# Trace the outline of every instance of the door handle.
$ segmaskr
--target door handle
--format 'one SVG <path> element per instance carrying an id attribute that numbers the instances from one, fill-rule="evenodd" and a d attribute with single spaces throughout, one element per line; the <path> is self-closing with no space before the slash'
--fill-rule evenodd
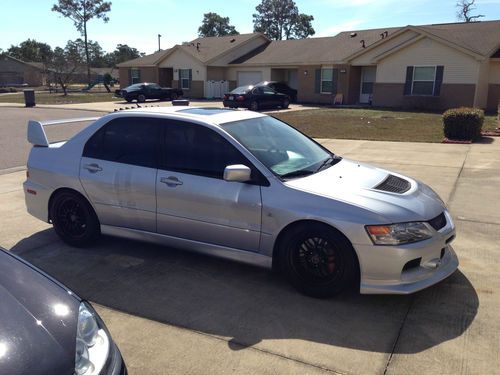
<path id="1" fill-rule="evenodd" d="M 183 182 L 178 179 L 179 178 L 172 176 L 168 176 L 170 177 L 162 177 L 160 180 L 160 182 L 165 183 L 167 186 L 172 187 L 173 187 L 184 184 L 183 183 Z"/>
<path id="2" fill-rule="evenodd" d="M 91 164 L 87 164 L 83 166 L 83 168 L 88 170 L 91 173 L 95 173 L 103 170 L 102 169 L 98 164 L 93 163 Z"/>

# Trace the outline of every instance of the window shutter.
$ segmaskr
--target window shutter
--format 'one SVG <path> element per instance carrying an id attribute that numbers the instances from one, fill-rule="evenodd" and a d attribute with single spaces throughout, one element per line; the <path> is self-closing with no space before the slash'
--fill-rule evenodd
<path id="1" fill-rule="evenodd" d="M 316 69 L 315 72 L 315 93 L 320 93 L 321 87 L 321 69 Z"/>
<path id="2" fill-rule="evenodd" d="M 413 72 L 414 68 L 413 66 L 409 66 L 407 67 L 406 76 L 406 80 L 404 90 L 404 95 L 411 95 L 413 76 Z"/>
<path id="3" fill-rule="evenodd" d="M 337 94 L 338 88 L 338 69 L 333 69 L 332 76 L 332 94 L 335 95 Z"/>
<path id="4" fill-rule="evenodd" d="M 189 69 L 189 81 L 188 85 L 189 89 L 191 89 L 192 73 L 192 69 Z"/>
<path id="5" fill-rule="evenodd" d="M 444 70 L 444 66 L 437 66 L 436 71 L 436 77 L 434 87 L 434 91 L 433 95 L 436 96 L 440 96 L 441 88 L 443 80 Z"/>

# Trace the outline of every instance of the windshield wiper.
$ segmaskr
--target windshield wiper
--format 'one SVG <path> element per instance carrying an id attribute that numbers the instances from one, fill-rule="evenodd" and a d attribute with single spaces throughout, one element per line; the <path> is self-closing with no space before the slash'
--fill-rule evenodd
<path id="1" fill-rule="evenodd" d="M 327 157 L 320 165 L 315 172 L 316 173 L 324 169 L 326 168 L 324 167 L 330 166 L 334 164 L 334 160 L 338 162 L 338 157 L 334 155 L 331 156 Z"/>
<path id="2" fill-rule="evenodd" d="M 285 179 L 289 178 L 302 177 L 310 175 L 316 172 L 308 170 L 298 170 L 296 171 L 290 172 L 280 176 L 281 178 Z"/>

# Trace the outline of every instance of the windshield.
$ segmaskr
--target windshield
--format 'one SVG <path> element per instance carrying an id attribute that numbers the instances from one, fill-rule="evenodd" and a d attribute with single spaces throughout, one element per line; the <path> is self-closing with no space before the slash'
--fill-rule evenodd
<path id="1" fill-rule="evenodd" d="M 290 178 L 308 175 L 320 171 L 324 166 L 333 164 L 335 157 L 330 153 L 292 127 L 272 117 L 267 116 L 222 124 L 222 128 L 226 131 L 245 147 L 261 162 L 276 174 L 283 178 Z"/>

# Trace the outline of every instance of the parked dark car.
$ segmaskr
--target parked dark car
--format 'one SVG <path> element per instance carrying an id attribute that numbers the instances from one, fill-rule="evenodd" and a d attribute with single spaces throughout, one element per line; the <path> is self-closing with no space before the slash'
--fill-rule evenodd
<path id="1" fill-rule="evenodd" d="M 148 99 L 171 100 L 175 100 L 183 95 L 183 91 L 179 89 L 171 88 L 164 88 L 155 83 L 139 83 L 126 87 L 125 89 L 115 90 L 115 96 L 122 97 L 128 102 L 135 100 L 138 102 L 143 102 Z"/>
<path id="2" fill-rule="evenodd" d="M 294 103 L 297 101 L 297 97 L 298 91 L 295 89 L 291 88 L 288 84 L 284 82 L 272 81 L 264 81 L 259 83 L 255 86 L 265 86 L 269 87 L 275 91 L 279 93 L 282 93 L 289 96 L 291 102 Z"/>
<path id="3" fill-rule="evenodd" d="M 91 305 L 77 296 L 63 285 L 32 265 L 0 247 L 0 374 L 68 374 L 85 375 L 89 374 L 116 375 L 128 374 L 119 350 L 113 341 L 110 334 L 102 321 Z"/>
<path id="4" fill-rule="evenodd" d="M 273 108 L 280 107 L 284 109 L 288 108 L 291 99 L 287 95 L 279 93 L 266 86 L 257 86 L 249 85 L 247 86 L 241 86 L 224 95 L 223 103 L 224 107 L 237 108 L 243 107 L 255 111 L 266 108 Z"/>

